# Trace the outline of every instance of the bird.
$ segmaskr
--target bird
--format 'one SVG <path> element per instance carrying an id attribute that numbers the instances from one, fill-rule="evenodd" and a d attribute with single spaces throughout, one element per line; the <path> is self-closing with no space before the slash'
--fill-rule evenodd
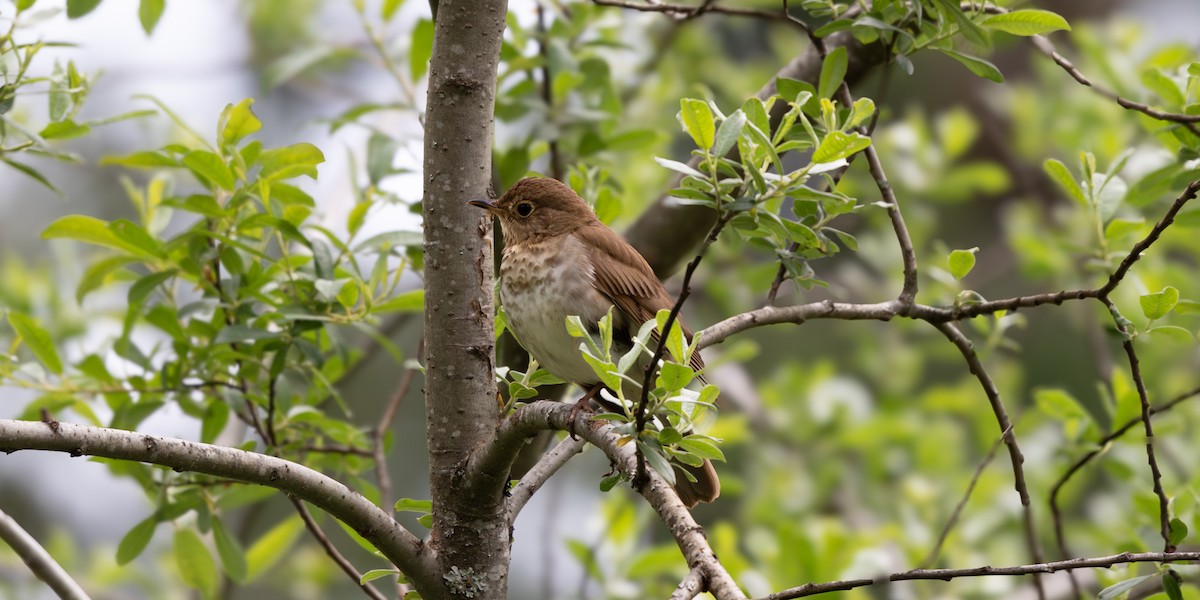
<path id="1" fill-rule="evenodd" d="M 553 178 L 527 177 L 517 182 L 497 200 L 472 200 L 467 203 L 484 209 L 499 220 L 504 241 L 500 271 L 499 295 L 511 332 L 539 365 L 552 374 L 590 391 L 580 401 L 585 403 L 600 390 L 601 381 L 579 352 L 580 341 L 570 335 L 566 326 L 567 316 L 576 316 L 595 333 L 599 321 L 612 309 L 615 352 L 629 350 L 641 324 L 655 317 L 659 310 L 672 308 L 674 301 L 642 255 L 618 234 L 606 226 L 583 199 L 571 187 Z M 709 460 L 697 467 L 674 463 L 677 494 L 689 509 L 701 502 L 712 502 L 721 494 L 718 475 Z M 691 353 L 691 367 L 698 372 L 704 367 L 699 351 Z M 680 322 L 684 334 L 690 341 L 692 333 Z M 691 482 L 680 470 L 688 471 L 696 480 Z M 635 368 L 631 376 L 641 380 Z"/>

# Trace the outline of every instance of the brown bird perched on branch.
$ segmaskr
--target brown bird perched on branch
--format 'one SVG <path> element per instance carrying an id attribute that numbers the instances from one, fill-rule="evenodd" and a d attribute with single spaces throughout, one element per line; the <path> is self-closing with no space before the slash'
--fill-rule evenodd
<path id="1" fill-rule="evenodd" d="M 579 352 L 580 341 L 569 334 L 565 324 L 567 316 L 577 316 L 595 332 L 597 322 L 613 308 L 614 347 L 620 340 L 626 347 L 613 349 L 622 353 L 632 347 L 632 341 L 643 323 L 654 318 L 659 310 L 672 308 L 674 302 L 642 256 L 622 238 L 602 223 L 591 209 L 569 186 L 551 178 L 529 177 L 517 182 L 498 201 L 470 201 L 498 218 L 504 235 L 500 293 L 510 328 L 523 347 L 550 373 L 590 390 L 584 401 L 598 393 L 602 383 Z M 676 490 L 687 506 L 716 499 L 720 491 L 719 478 L 707 459 L 700 468 L 676 464 Z M 698 371 L 704 366 L 699 352 L 692 353 L 690 366 Z M 691 483 L 681 470 L 689 471 L 697 481 Z M 632 392 L 632 397 L 641 397 L 639 390 Z M 640 381 L 638 372 L 629 374 Z M 692 333 L 683 327 L 689 340 Z"/>

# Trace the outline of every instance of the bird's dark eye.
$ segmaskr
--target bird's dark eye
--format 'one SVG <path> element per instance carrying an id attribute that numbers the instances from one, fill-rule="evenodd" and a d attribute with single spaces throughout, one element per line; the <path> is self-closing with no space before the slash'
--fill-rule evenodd
<path id="1" fill-rule="evenodd" d="M 516 206 L 516 210 L 517 214 L 521 217 L 527 217 L 534 211 L 534 207 L 531 203 L 527 202 L 521 202 Z"/>

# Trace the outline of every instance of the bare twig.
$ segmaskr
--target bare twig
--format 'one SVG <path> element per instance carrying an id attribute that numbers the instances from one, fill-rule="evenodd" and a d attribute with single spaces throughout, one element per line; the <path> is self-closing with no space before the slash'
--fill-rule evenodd
<path id="1" fill-rule="evenodd" d="M 390 514 L 343 484 L 308 467 L 275 457 L 236 449 L 129 431 L 59 423 L 54 429 L 41 422 L 7 420 L 0 420 L 0 452 L 35 450 L 65 452 L 75 456 L 96 456 L 168 466 L 178 471 L 192 471 L 272 487 L 309 502 L 343 521 L 375 546 L 415 583 L 425 597 L 444 597 L 445 591 L 433 550 L 397 523 Z"/>
<path id="2" fill-rule="evenodd" d="M 632 477 L 638 470 L 636 453 L 632 445 L 618 443 L 622 436 L 614 431 L 611 423 L 592 419 L 586 411 L 573 411 L 571 406 L 551 401 L 536 401 L 520 407 L 502 422 L 493 442 L 482 447 L 466 462 L 464 478 L 469 481 L 481 476 L 502 476 L 518 450 L 527 438 L 544 429 L 571 430 L 606 454 L 618 469 Z M 702 570 L 710 592 L 719 600 L 746 598 L 731 576 L 714 554 L 705 537 L 704 530 L 693 518 L 673 488 L 655 471 L 646 469 L 647 484 L 634 488 L 657 513 L 674 538 L 689 566 Z"/>
<path id="3" fill-rule="evenodd" d="M 842 591 L 894 581 L 929 580 L 949 581 L 956 578 L 990 576 L 1015 576 L 1051 573 L 1067 570 L 1087 568 L 1107 568 L 1119 564 L 1150 562 L 1200 561 L 1200 552 L 1174 552 L 1170 553 L 1130 553 L 1090 558 L 1077 558 L 1068 560 L 1008 567 L 994 567 L 988 566 L 960 569 L 919 569 L 885 575 L 871 579 L 860 579 L 808 584 L 788 589 L 764 597 L 760 600 L 786 600 L 837 591 Z"/>
<path id="4" fill-rule="evenodd" d="M 374 600 L 387 600 L 385 596 L 369 583 L 361 583 L 362 574 L 340 553 L 313 518 L 301 499 L 289 496 L 289 500 L 293 505 L 307 528 L 333 562 L 362 589 L 365 594 Z"/>
<path id="5" fill-rule="evenodd" d="M 977 378 L 989 401 L 1001 431 L 1001 436 L 1008 449 L 1014 477 L 1014 487 L 1018 494 L 1023 508 L 1022 514 L 1027 546 L 1035 562 L 1040 563 L 1044 560 L 1034 526 L 1030 497 L 1023 467 L 1024 457 L 1021 451 L 1010 419 L 998 389 L 979 359 L 971 341 L 954 324 L 940 323 L 933 325 L 958 348 L 968 365 L 970 372 Z M 1046 597 L 1039 573 L 1034 573 L 1034 583 L 1040 600 Z"/>
<path id="6" fill-rule="evenodd" d="M 392 486 L 387 464 L 384 439 L 391 426 L 402 400 L 408 393 L 417 371 L 415 368 L 408 368 L 390 399 L 373 432 L 371 454 L 374 458 L 376 479 L 380 490 L 381 505 L 386 509 L 392 505 Z M 416 352 L 414 356 L 418 357 L 422 355 L 424 340 L 422 335 L 418 342 Z"/>
<path id="7" fill-rule="evenodd" d="M 986 455 L 979 463 L 963 495 L 945 524 L 933 549 L 921 564 L 923 569 L 934 564 L 939 555 L 946 540 L 956 524 L 961 513 L 968 501 L 983 472 L 990 463 L 1011 429 L 1010 425 L 1010 429 L 1003 432 L 1000 437 L 995 440 Z"/>
<path id="8" fill-rule="evenodd" d="M 1068 556 L 1070 552 L 1067 546 L 1063 529 L 1063 520 L 1058 502 L 1059 496 L 1063 488 L 1081 469 L 1108 449 L 1113 441 L 1123 436 L 1142 421 L 1140 416 L 1127 421 L 1097 442 L 1096 447 L 1075 461 L 1052 486 L 1049 497 L 1049 503 L 1054 518 L 1056 537 L 1059 549 L 1063 556 Z M 1185 392 L 1158 406 L 1151 407 L 1149 413 L 1153 415 L 1170 410 L 1179 404 L 1200 395 L 1200 386 Z"/>
<path id="9" fill-rule="evenodd" d="M 509 522 L 512 523 L 525 505 L 538 490 L 563 466 L 572 458 L 583 450 L 585 440 L 568 436 L 552 449 L 544 454 L 541 458 L 521 479 L 515 487 L 511 490 L 507 501 L 508 507 Z"/>
<path id="10" fill-rule="evenodd" d="M 697 568 L 693 568 L 680 582 L 668 600 L 692 600 L 701 594 L 704 590 L 704 576 L 702 571 Z"/>
<path id="11" fill-rule="evenodd" d="M 555 119 L 554 111 L 553 83 L 548 54 L 549 45 L 547 29 L 545 21 L 545 10 L 542 2 L 536 2 L 536 23 L 538 35 L 539 53 L 542 58 L 542 64 L 540 69 L 542 82 L 541 91 L 542 99 L 546 108 L 546 118 L 549 122 Z M 557 180 L 563 180 L 564 174 L 562 159 L 556 134 L 548 140 L 550 172 L 551 177 Z"/>
<path id="12" fill-rule="evenodd" d="M 1137 390 L 1141 407 L 1141 420 L 1146 437 L 1145 441 L 1147 460 L 1151 473 L 1153 490 L 1158 499 L 1159 505 L 1160 533 L 1164 543 L 1164 552 L 1172 552 L 1176 548 L 1170 539 L 1170 522 L 1169 502 L 1161 483 L 1161 472 L 1157 463 L 1154 447 L 1154 436 L 1151 418 L 1152 413 L 1148 394 L 1140 368 L 1140 364 L 1133 343 L 1133 338 L 1124 323 L 1118 322 L 1117 326 L 1124 336 L 1123 345 L 1130 367 L 1131 375 Z M 1115 315 L 1116 308 L 1106 296 L 1103 300 Z"/>
<path id="13" fill-rule="evenodd" d="M 1067 59 L 1058 53 L 1052 43 L 1045 36 L 1035 35 L 1030 38 L 1032 45 L 1052 60 L 1077 82 L 1096 91 L 1100 95 L 1113 101 L 1123 108 L 1139 112 L 1157 120 L 1181 124 L 1187 128 L 1193 133 L 1200 134 L 1195 127 L 1195 123 L 1200 122 L 1200 115 L 1191 115 L 1161 111 L 1145 104 L 1133 101 L 1123 97 L 1111 90 L 1096 84 L 1084 75 Z"/>
<path id="14" fill-rule="evenodd" d="M 804 22 L 790 19 L 788 14 L 784 11 L 770 11 L 717 5 L 713 0 L 705 0 L 701 5 L 687 5 L 656 2 L 650 3 L 634 2 L 623 0 L 592 0 L 597 5 L 623 8 L 643 12 L 651 12 L 662 13 L 681 20 L 690 20 L 707 13 L 722 14 L 785 22 L 802 28 L 807 32 L 810 28 Z"/>
<path id="15" fill-rule="evenodd" d="M 46 583 L 61 600 L 90 600 L 88 595 L 61 565 L 27 532 L 10 516 L 0 509 L 0 539 L 11 547 L 37 578 Z"/>

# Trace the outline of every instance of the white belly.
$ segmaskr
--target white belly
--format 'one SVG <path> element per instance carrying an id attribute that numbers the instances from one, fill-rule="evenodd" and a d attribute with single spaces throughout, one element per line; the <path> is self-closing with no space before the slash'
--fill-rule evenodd
<path id="1" fill-rule="evenodd" d="M 570 335 L 565 327 L 566 318 L 572 315 L 579 316 L 586 325 L 592 325 L 605 315 L 611 303 L 593 287 L 590 262 L 573 237 L 566 240 L 551 240 L 537 246 L 524 246 L 518 254 L 506 247 L 503 261 L 500 294 L 510 328 L 521 344 L 543 368 L 561 378 L 586 387 L 600 380 L 581 356 L 579 348 L 583 340 Z M 547 266 L 535 270 L 532 264 L 536 262 Z"/>

